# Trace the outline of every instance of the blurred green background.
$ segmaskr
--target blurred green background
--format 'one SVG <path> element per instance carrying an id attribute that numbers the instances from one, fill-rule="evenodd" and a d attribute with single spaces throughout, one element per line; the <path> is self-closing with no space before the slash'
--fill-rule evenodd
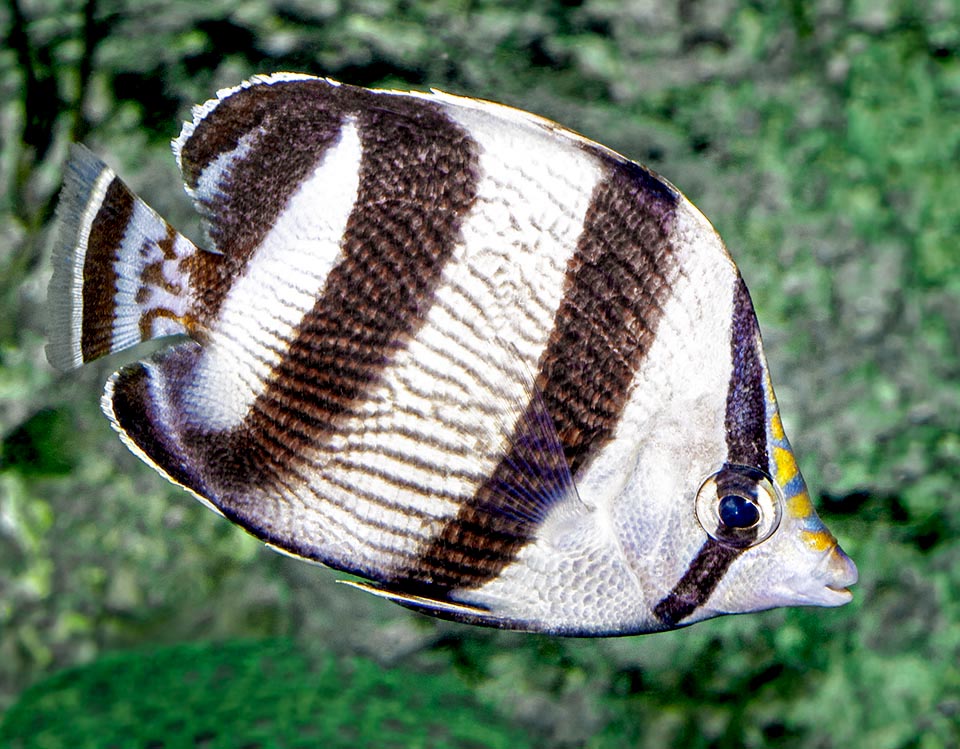
<path id="1" fill-rule="evenodd" d="M 175 644 L 222 655 L 242 640 L 310 661 L 297 678 L 282 670 L 260 678 L 303 697 L 307 675 L 358 662 L 380 675 L 354 688 L 355 701 L 319 701 L 313 711 L 388 708 L 398 700 L 391 678 L 428 693 L 464 687 L 481 726 L 506 725 L 548 747 L 960 747 L 960 249 L 960 11 L 955 3 L 887 0 L 727 1 L 508 0 L 196 2 L 5 0 L 0 13 L 0 440 L 0 716 L 30 687 L 62 669 L 147 652 Z M 645 163 L 671 180 L 714 222 L 737 260 L 754 298 L 785 423 L 822 515 L 862 571 L 854 603 L 840 609 L 794 609 L 716 620 L 664 635 L 592 641 L 553 639 L 435 622 L 333 583 L 338 575 L 275 555 L 154 474 L 123 448 L 98 410 L 99 389 L 118 359 L 58 377 L 45 362 L 43 328 L 50 220 L 68 141 L 82 140 L 112 165 L 137 192 L 190 237 L 200 233 L 168 147 L 193 105 L 253 74 L 279 69 L 322 74 L 355 84 L 442 89 L 505 102 L 552 118 Z M 396 746 L 435 746 L 395 719 Z M 250 746 L 288 746 L 261 724 Z M 455 746 L 492 745 L 456 733 L 442 739 Z M 426 697 L 403 713 L 444 711 Z M 185 715 L 207 709 L 182 698 Z"/>

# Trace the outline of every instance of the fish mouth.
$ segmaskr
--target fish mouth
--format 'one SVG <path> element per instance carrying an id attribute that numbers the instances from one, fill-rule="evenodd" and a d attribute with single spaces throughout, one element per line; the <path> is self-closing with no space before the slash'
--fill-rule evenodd
<path id="1" fill-rule="evenodd" d="M 837 593 L 844 594 L 852 594 L 848 587 L 841 587 L 827 584 L 825 587 L 830 590 Z"/>
<path id="2" fill-rule="evenodd" d="M 826 594 L 821 600 L 821 605 L 832 606 L 838 606 L 848 604 L 853 598 L 853 593 L 846 587 L 837 587 L 830 585 L 825 585 Z"/>
<path id="3" fill-rule="evenodd" d="M 853 595 L 849 588 L 857 583 L 859 575 L 856 565 L 838 545 L 834 544 L 824 555 L 819 565 L 816 577 L 824 584 L 818 603 L 829 606 L 838 606 L 848 603 L 852 600 Z"/>

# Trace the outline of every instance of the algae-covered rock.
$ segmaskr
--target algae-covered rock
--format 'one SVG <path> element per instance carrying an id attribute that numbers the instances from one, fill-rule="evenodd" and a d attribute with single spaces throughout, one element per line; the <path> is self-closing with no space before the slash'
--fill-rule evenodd
<path id="1" fill-rule="evenodd" d="M 367 660 L 326 655 L 314 661 L 303 656 L 288 639 L 179 646 L 147 652 L 117 653 L 49 677 L 26 691 L 0 724 L 0 744 L 8 749 L 171 749 L 185 747 L 200 749 L 275 749 L 356 747 L 518 749 L 532 745 L 528 737 L 474 697 L 464 683 L 452 675 L 428 675 L 401 669 L 384 669 Z"/>

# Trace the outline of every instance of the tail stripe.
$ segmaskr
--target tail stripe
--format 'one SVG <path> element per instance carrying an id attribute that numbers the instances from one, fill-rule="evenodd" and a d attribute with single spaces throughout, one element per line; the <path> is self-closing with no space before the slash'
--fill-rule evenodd
<path id="1" fill-rule="evenodd" d="M 65 185 L 57 211 L 61 228 L 54 251 L 54 273 L 50 283 L 51 314 L 47 357 L 56 368 L 66 370 L 157 336 L 188 333 L 201 303 L 191 281 L 194 270 L 211 271 L 219 257 L 199 250 L 131 192 L 114 173 L 84 147 L 73 146 L 67 167 Z"/>
<path id="2" fill-rule="evenodd" d="M 114 266 L 114 248 L 121 247 L 126 230 L 134 211 L 134 197 L 115 176 L 110 183 L 92 225 L 88 239 L 83 268 L 83 290 L 81 351 L 84 362 L 91 360 L 110 352 L 113 343 L 112 327 L 102 325 L 102 321 L 114 318 L 115 296 L 118 292 L 117 272 Z"/>
<path id="3" fill-rule="evenodd" d="M 111 350 L 119 350 L 152 338 L 186 332 L 192 297 L 189 274 L 183 266 L 183 261 L 197 252 L 197 247 L 180 235 L 142 201 L 137 201 L 125 236 L 113 263 L 118 277 L 112 333 L 113 340 Z"/>

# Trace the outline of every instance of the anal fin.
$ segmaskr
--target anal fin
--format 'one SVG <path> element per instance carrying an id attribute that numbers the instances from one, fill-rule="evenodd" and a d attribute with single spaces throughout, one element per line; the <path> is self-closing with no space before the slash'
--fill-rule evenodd
<path id="1" fill-rule="evenodd" d="M 475 622 L 482 620 L 494 624 L 497 618 L 487 609 L 447 600 L 434 599 L 429 597 L 386 588 L 360 581 L 338 580 L 337 582 L 366 592 L 416 611 L 434 616 L 460 621 Z"/>

